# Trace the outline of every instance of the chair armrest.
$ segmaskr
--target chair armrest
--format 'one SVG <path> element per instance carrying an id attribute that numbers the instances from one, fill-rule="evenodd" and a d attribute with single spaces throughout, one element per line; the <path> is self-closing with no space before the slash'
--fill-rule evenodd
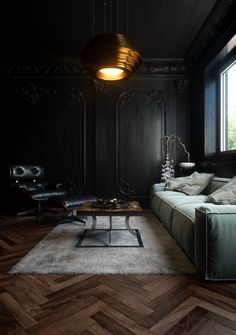
<path id="1" fill-rule="evenodd" d="M 207 280 L 211 280 L 215 281 L 220 280 L 236 280 L 236 206 L 232 205 L 219 205 L 208 204 L 196 209 L 195 216 L 194 238 L 195 240 L 195 264 L 202 275 Z"/>

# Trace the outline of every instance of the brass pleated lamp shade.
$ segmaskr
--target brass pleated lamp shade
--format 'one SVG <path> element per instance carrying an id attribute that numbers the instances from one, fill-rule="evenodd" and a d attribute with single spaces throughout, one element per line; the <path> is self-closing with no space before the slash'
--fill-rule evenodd
<path id="1" fill-rule="evenodd" d="M 133 74 L 136 70 L 141 61 L 141 57 L 138 51 L 131 45 L 126 36 L 122 34 L 106 33 L 107 34 L 98 35 L 94 37 L 84 49 L 81 53 L 81 59 L 82 63 L 90 75 L 94 77 L 99 79 L 113 81 L 122 79 L 127 78 Z"/>

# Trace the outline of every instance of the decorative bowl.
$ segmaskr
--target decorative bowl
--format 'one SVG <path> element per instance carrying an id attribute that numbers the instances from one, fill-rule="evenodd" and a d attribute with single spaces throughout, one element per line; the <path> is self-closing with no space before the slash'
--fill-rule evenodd
<path id="1" fill-rule="evenodd" d="M 128 202 L 120 199 L 115 198 L 113 199 L 98 199 L 98 201 L 94 203 L 93 204 L 92 206 L 96 208 L 103 209 L 117 209 L 124 208 L 128 207 Z"/>
<path id="2" fill-rule="evenodd" d="M 192 168 L 196 165 L 195 164 L 194 162 L 183 162 L 179 163 L 179 166 L 182 168 L 189 169 L 187 168 Z"/>

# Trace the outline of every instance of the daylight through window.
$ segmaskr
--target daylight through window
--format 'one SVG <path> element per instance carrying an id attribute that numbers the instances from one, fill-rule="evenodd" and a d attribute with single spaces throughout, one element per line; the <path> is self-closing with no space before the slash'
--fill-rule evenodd
<path id="1" fill-rule="evenodd" d="M 235 61 L 221 73 L 221 151 L 227 151 L 236 150 L 236 61 Z"/>

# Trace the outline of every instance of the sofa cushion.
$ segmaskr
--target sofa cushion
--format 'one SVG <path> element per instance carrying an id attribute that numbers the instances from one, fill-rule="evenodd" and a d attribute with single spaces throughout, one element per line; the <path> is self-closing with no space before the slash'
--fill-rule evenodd
<path id="1" fill-rule="evenodd" d="M 208 195 L 214 192 L 218 189 L 225 185 L 226 184 L 230 181 L 231 181 L 231 178 L 213 177 L 210 181 L 206 188 L 202 191 L 202 194 L 207 195 Z"/>
<path id="2" fill-rule="evenodd" d="M 154 193 L 151 198 L 151 206 L 155 213 L 159 213 L 160 204 L 162 200 L 169 199 L 170 197 L 183 196 L 187 196 L 184 193 L 172 191 L 161 191 Z"/>
<path id="3" fill-rule="evenodd" d="M 180 184 L 174 188 L 174 190 L 179 191 L 185 193 L 189 195 L 197 195 L 201 193 L 206 187 L 212 178 L 213 178 L 214 174 L 194 172 L 186 181 L 181 184 Z"/>
<path id="4" fill-rule="evenodd" d="M 195 209 L 200 207 L 204 204 L 200 201 L 200 202 L 185 204 L 176 206 L 173 210 L 172 227 L 172 234 L 176 241 L 194 264 L 194 229 L 195 213 Z"/>
<path id="5" fill-rule="evenodd" d="M 190 181 L 192 177 L 191 176 L 193 175 L 188 175 L 190 176 L 180 177 L 174 178 L 167 181 L 166 188 L 166 190 L 170 190 L 175 191 L 177 187 L 182 186 L 180 185 L 185 185 Z"/>
<path id="6" fill-rule="evenodd" d="M 172 192 L 170 195 L 169 191 L 166 191 L 162 192 L 158 192 L 155 196 L 153 200 L 156 204 L 155 208 L 155 212 L 163 224 L 164 224 L 168 231 L 172 233 L 172 219 L 173 209 L 177 206 L 184 204 L 198 203 L 202 203 L 203 204 L 206 197 L 206 196 L 201 195 L 195 196 L 188 196 L 184 194 L 176 192 Z M 159 196 L 159 193 L 163 193 L 161 194 Z"/>
<path id="7" fill-rule="evenodd" d="M 236 204 L 236 176 L 234 176 L 229 182 L 206 197 L 206 202 L 212 202 L 218 204 Z"/>
<path id="8" fill-rule="evenodd" d="M 203 275 L 205 279 L 216 280 L 236 280 L 236 245 L 235 241 L 236 231 L 235 219 L 236 215 L 236 205 L 225 205 L 205 204 L 196 210 L 195 219 L 195 264 L 202 275 Z"/>

